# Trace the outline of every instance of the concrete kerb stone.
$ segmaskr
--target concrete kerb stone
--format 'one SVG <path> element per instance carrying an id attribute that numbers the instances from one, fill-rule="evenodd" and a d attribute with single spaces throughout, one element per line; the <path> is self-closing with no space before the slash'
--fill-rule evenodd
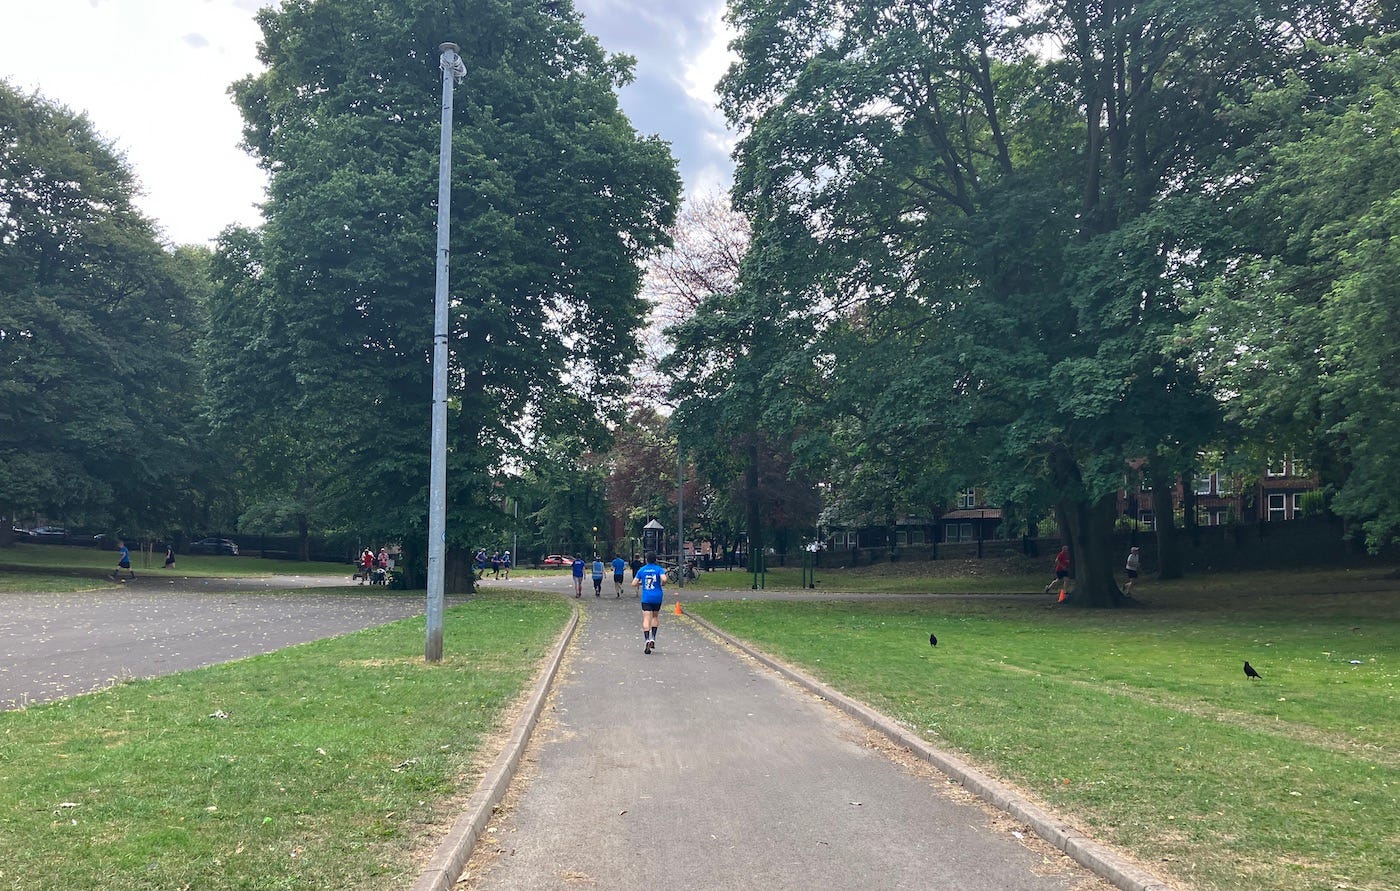
<path id="1" fill-rule="evenodd" d="M 537 723 L 550 689 L 580 620 L 580 611 L 575 606 L 571 619 L 556 643 L 553 654 L 535 686 L 505 746 L 468 801 L 464 812 L 456 821 L 413 886 L 411 891 L 450 891 L 458 880 L 481 834 L 517 771 L 522 754 Z"/>
<path id="2" fill-rule="evenodd" d="M 922 738 L 866 705 L 829 688 L 811 676 L 761 651 L 697 616 L 687 613 L 686 617 L 757 661 L 831 703 L 866 726 L 879 732 L 931 764 L 985 801 L 1028 825 L 1046 842 L 1123 891 L 1174 891 L 1168 883 L 1125 860 L 1111 849 L 1081 834 L 1065 821 L 1043 810 L 998 781 L 978 771 L 957 757 L 933 748 Z"/>

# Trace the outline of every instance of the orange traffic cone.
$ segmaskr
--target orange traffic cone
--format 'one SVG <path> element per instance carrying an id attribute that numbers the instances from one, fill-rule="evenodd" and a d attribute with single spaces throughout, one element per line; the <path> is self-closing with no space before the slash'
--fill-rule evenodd
<path id="1" fill-rule="evenodd" d="M 679 616 L 683 615 L 682 606 L 681 602 L 678 599 L 675 604 L 675 615 Z"/>

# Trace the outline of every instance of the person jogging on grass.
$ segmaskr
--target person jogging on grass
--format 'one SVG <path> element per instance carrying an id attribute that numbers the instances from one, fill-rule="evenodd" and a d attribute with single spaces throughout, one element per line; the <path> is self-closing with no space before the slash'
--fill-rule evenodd
<path id="1" fill-rule="evenodd" d="M 657 564 L 655 554 L 649 551 L 645 556 L 646 563 L 634 573 L 632 585 L 640 590 L 640 599 L 643 617 L 642 622 L 644 641 L 644 654 L 651 654 L 656 644 L 656 637 L 659 625 L 659 615 L 664 596 L 664 585 L 667 580 L 665 570 Z"/>
<path id="2" fill-rule="evenodd" d="M 1065 603 L 1068 599 L 1068 592 L 1071 560 L 1068 545 L 1061 547 L 1056 556 L 1054 565 L 1055 577 L 1044 589 L 1045 593 L 1051 593 L 1055 585 L 1059 584 L 1061 589 L 1058 599 L 1058 603 Z"/>
<path id="3" fill-rule="evenodd" d="M 620 556 L 616 556 L 611 562 L 616 597 L 619 598 L 623 592 L 624 578 L 624 573 L 627 565 L 625 560 Z"/>

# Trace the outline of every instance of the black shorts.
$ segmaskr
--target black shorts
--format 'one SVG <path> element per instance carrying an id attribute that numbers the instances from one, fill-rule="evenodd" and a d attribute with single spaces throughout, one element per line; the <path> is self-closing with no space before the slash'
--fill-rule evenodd
<path id="1" fill-rule="evenodd" d="M 642 602 L 641 607 L 644 612 L 659 612 L 662 606 L 661 602 L 652 603 L 646 602 Z"/>
<path id="2" fill-rule="evenodd" d="M 130 569 L 131 565 L 129 561 L 120 561 L 118 567 L 123 569 Z"/>
<path id="3" fill-rule="evenodd" d="M 1067 578 L 1069 574 L 1067 570 L 1056 570 L 1056 579 L 1062 579 Z"/>
<path id="4" fill-rule="evenodd" d="M 623 584 L 624 580 L 624 575 L 621 573 L 615 573 L 613 576 L 613 581 L 619 585 Z"/>
<path id="5" fill-rule="evenodd" d="M 1129 569 L 1125 571 L 1129 579 L 1134 579 L 1138 577 L 1138 570 Z"/>

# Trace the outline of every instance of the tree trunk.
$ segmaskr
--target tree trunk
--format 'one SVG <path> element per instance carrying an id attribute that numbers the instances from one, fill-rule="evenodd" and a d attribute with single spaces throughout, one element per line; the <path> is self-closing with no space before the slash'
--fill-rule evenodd
<path id="1" fill-rule="evenodd" d="M 762 564 L 755 562 L 763 556 L 762 512 L 759 497 L 759 471 L 757 437 L 751 434 L 748 450 L 748 463 L 745 476 L 745 493 L 750 563 L 751 570 Z"/>
<path id="2" fill-rule="evenodd" d="M 298 537 L 299 541 L 298 548 L 299 559 L 304 562 L 310 561 L 309 523 L 304 515 L 298 518 Z"/>
<path id="3" fill-rule="evenodd" d="M 1180 536 L 1174 522 L 1173 486 L 1175 481 L 1166 467 L 1155 462 L 1148 465 L 1149 476 L 1152 482 L 1152 498 L 1157 544 L 1158 577 L 1165 580 L 1181 578 L 1183 574 L 1183 563 Z"/>
<path id="4" fill-rule="evenodd" d="M 444 569 L 444 594 L 472 594 L 474 589 L 475 574 L 472 569 L 473 555 L 469 550 L 458 547 L 449 546 L 446 550 Z"/>
<path id="5" fill-rule="evenodd" d="M 1067 542 L 1070 546 L 1074 581 L 1069 602 L 1073 606 L 1100 608 L 1114 608 L 1124 606 L 1125 599 L 1114 578 L 1117 555 L 1113 549 L 1111 531 L 1116 509 L 1116 493 L 1110 493 L 1093 502 L 1078 500 L 1062 501 L 1058 510 L 1064 524 Z"/>

